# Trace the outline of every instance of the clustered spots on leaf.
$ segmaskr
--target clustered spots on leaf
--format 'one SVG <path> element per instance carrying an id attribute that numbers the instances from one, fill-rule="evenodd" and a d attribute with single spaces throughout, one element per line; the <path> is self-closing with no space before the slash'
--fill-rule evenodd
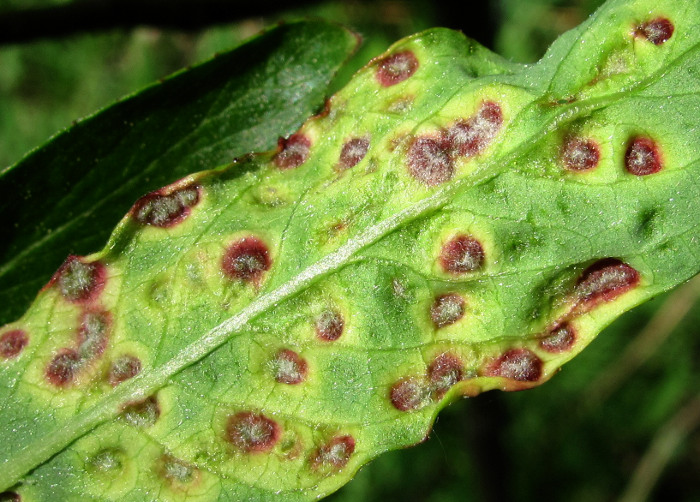
<path id="1" fill-rule="evenodd" d="M 133 217 L 141 224 L 165 228 L 171 227 L 183 221 L 190 213 L 191 209 L 199 202 L 201 186 L 193 184 L 177 187 L 177 183 L 141 197 L 134 205 L 131 210 Z"/>
<path id="2" fill-rule="evenodd" d="M 311 465 L 314 470 L 329 469 L 337 470 L 342 468 L 347 464 L 355 450 L 355 441 L 353 437 L 349 435 L 337 436 L 333 438 L 325 444 L 319 447 L 311 456 Z"/>
<path id="3" fill-rule="evenodd" d="M 438 296 L 430 307 L 430 316 L 433 323 L 438 329 L 455 323 L 463 317 L 465 310 L 465 301 L 463 297 L 456 293 L 449 293 Z"/>
<path id="4" fill-rule="evenodd" d="M 365 156 L 369 149 L 370 141 L 366 136 L 361 138 L 353 138 L 345 142 L 341 150 L 338 167 L 340 171 L 351 168 L 358 164 Z"/>
<path id="5" fill-rule="evenodd" d="M 656 18 L 637 25 L 634 31 L 635 36 L 644 38 L 655 45 L 662 45 L 671 38 L 674 32 L 674 25 L 669 19 L 662 17 Z"/>
<path id="6" fill-rule="evenodd" d="M 20 355 L 20 354 L 29 343 L 29 337 L 25 330 L 15 329 L 6 332 L 0 336 L 0 357 L 7 359 L 15 358 Z"/>
<path id="7" fill-rule="evenodd" d="M 115 359 L 110 366 L 108 374 L 108 381 L 111 386 L 116 386 L 125 381 L 139 374 L 142 368 L 140 359 L 131 355 L 125 354 Z"/>
<path id="8" fill-rule="evenodd" d="M 408 79 L 415 73 L 419 66 L 418 60 L 412 51 L 406 50 L 388 56 L 379 61 L 376 73 L 376 77 L 381 86 L 388 87 L 395 85 Z"/>
<path id="9" fill-rule="evenodd" d="M 412 376 L 401 378 L 391 387 L 389 394 L 390 401 L 395 408 L 401 411 L 416 411 L 430 404 L 431 400 L 438 401 L 443 398 L 446 393 L 452 386 L 465 379 L 465 371 L 463 362 L 457 355 L 447 352 L 437 355 L 429 365 L 426 372 L 422 377 Z"/>
<path id="10" fill-rule="evenodd" d="M 281 433 L 279 425 L 273 420 L 262 414 L 251 412 L 239 412 L 229 417 L 225 433 L 225 438 L 232 444 L 246 453 L 269 451 L 276 444 L 280 437 Z"/>
<path id="11" fill-rule="evenodd" d="M 95 306 L 83 310 L 80 315 L 76 342 L 77 348 L 63 348 L 58 351 L 47 365 L 45 372 L 46 377 L 49 383 L 57 387 L 66 387 L 77 377 L 80 371 L 103 353 L 106 348 L 112 323 L 111 313 Z"/>
<path id="12" fill-rule="evenodd" d="M 304 381 L 308 370 L 306 360 L 290 349 L 281 349 L 272 361 L 272 368 L 275 376 L 275 380 L 280 383 L 295 385 Z"/>
<path id="13" fill-rule="evenodd" d="M 195 467 L 169 454 L 164 454 L 159 461 L 159 474 L 171 483 L 176 485 L 189 484 L 197 480 L 199 470 Z"/>
<path id="14" fill-rule="evenodd" d="M 345 324 L 344 319 L 341 313 L 334 309 L 326 309 L 316 318 L 315 325 L 315 330 L 317 337 L 323 341 L 334 341 L 340 338 L 343 333 Z"/>
<path id="15" fill-rule="evenodd" d="M 551 353 L 560 353 L 571 349 L 576 341 L 576 333 L 573 327 L 570 323 L 566 322 L 557 326 L 543 338 L 539 341 L 539 346 L 544 350 Z"/>
<path id="16" fill-rule="evenodd" d="M 274 161 L 278 168 L 284 170 L 296 168 L 305 163 L 309 156 L 310 152 L 311 142 L 308 137 L 301 133 L 294 133 L 287 139 L 280 138 L 278 142 L 278 151 L 275 156 Z"/>
<path id="17" fill-rule="evenodd" d="M 638 136 L 631 139 L 627 147 L 625 155 L 625 166 L 628 172 L 634 175 L 643 176 L 653 174 L 660 171 L 663 167 L 662 163 L 661 154 L 655 141 L 648 137 L 642 136 Z"/>
<path id="18" fill-rule="evenodd" d="M 482 245 L 478 240 L 471 236 L 460 234 L 448 240 L 443 246 L 439 258 L 439 263 L 444 271 L 454 275 L 458 275 L 474 271 L 482 267 L 485 259 L 485 254 Z"/>
<path id="19" fill-rule="evenodd" d="M 435 358 L 428 368 L 427 373 L 431 388 L 436 399 L 442 398 L 447 391 L 454 385 L 463 379 L 464 375 L 464 367 L 462 362 L 458 357 L 453 354 L 447 353 L 442 353 Z"/>
<path id="20" fill-rule="evenodd" d="M 91 262 L 87 262 L 82 258 L 77 256 L 71 255 L 65 261 L 54 275 L 49 283 L 49 286 L 56 284 L 61 295 L 68 301 L 75 303 L 87 303 L 93 301 L 102 291 L 105 285 L 106 271 L 104 265 L 98 261 Z"/>
<path id="21" fill-rule="evenodd" d="M 475 115 L 466 120 L 462 120 L 457 122 L 449 128 L 446 134 L 448 143 L 454 155 L 470 157 L 480 153 L 493 139 L 501 128 L 503 121 L 502 111 L 500 106 L 496 103 L 491 101 L 483 102 Z"/>
<path id="22" fill-rule="evenodd" d="M 484 375 L 488 376 L 501 377 L 520 382 L 535 382 L 539 380 L 542 374 L 542 361 L 538 356 L 528 349 L 523 348 L 511 349 L 505 352 L 499 357 L 485 368 Z"/>
<path id="23" fill-rule="evenodd" d="M 577 302 L 576 306 L 577 310 L 588 311 L 601 302 L 609 302 L 638 285 L 640 281 L 640 276 L 639 272 L 627 264 L 617 259 L 607 258 L 596 262 L 585 270 L 579 279 L 575 289 L 575 294 Z"/>
<path id="24" fill-rule="evenodd" d="M 151 396 L 142 401 L 130 403 L 126 405 L 122 413 L 122 417 L 130 424 L 134 426 L 144 428 L 149 427 L 155 424 L 159 418 L 161 413 L 160 406 L 156 397 L 155 396 Z"/>
<path id="25" fill-rule="evenodd" d="M 438 134 L 419 136 L 412 139 L 407 154 L 409 174 L 417 180 L 428 186 L 435 186 L 451 180 L 454 175 L 454 160 L 458 157 L 472 157 L 483 151 L 494 138 L 502 126 L 503 118 L 501 107 L 496 102 L 488 101 L 482 103 L 475 115 L 465 120 L 459 120 L 446 130 L 441 130 Z"/>
<path id="26" fill-rule="evenodd" d="M 83 361 L 78 352 L 73 349 L 61 349 L 50 361 L 46 368 L 45 374 L 48 382 L 57 387 L 64 387 L 72 382 L 83 365 Z"/>
<path id="27" fill-rule="evenodd" d="M 233 279 L 238 279 L 246 282 L 259 283 L 264 273 L 271 268 L 272 262 L 268 246 L 259 238 L 253 236 L 249 236 L 238 240 L 229 246 L 224 255 L 222 261 L 222 269 L 227 276 Z"/>
<path id="28" fill-rule="evenodd" d="M 562 162 L 567 169 L 577 172 L 586 171 L 594 168 L 598 165 L 600 158 L 600 152 L 597 143 L 591 139 L 571 136 L 566 138 L 562 146 L 561 155 Z"/>

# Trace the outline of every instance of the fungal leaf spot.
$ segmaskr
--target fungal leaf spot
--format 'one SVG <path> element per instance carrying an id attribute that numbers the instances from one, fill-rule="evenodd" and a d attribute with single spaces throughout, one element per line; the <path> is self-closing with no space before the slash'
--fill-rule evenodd
<path id="1" fill-rule="evenodd" d="M 368 138 L 354 138 L 347 141 L 342 147 L 339 160 L 339 169 L 342 170 L 348 169 L 353 167 L 363 159 L 369 150 L 370 142 Z"/>
<path id="2" fill-rule="evenodd" d="M 660 171 L 663 166 L 660 152 L 655 141 L 648 137 L 640 136 L 631 139 L 627 147 L 625 155 L 625 166 L 628 172 L 637 176 L 646 176 Z"/>
<path id="3" fill-rule="evenodd" d="M 528 349 L 524 348 L 508 350 L 489 365 L 484 373 L 488 376 L 492 376 L 501 377 L 520 382 L 535 382 L 540 379 L 542 372 L 542 362 L 538 356 Z"/>
<path id="4" fill-rule="evenodd" d="M 617 259 L 609 258 L 598 261 L 585 270 L 579 279 L 575 292 L 578 302 L 577 308 L 587 311 L 599 303 L 611 301 L 638 285 L 640 278 L 639 271 Z"/>
<path id="5" fill-rule="evenodd" d="M 442 353 L 435 358 L 429 366 L 427 374 L 435 398 L 439 399 L 454 385 L 463 379 L 464 375 L 464 367 L 462 362 L 458 357 L 453 354 L 447 353 Z"/>
<path id="6" fill-rule="evenodd" d="M 229 417 L 225 434 L 226 439 L 235 446 L 246 453 L 269 451 L 276 444 L 280 437 L 281 433 L 279 425 L 273 420 L 264 415 L 251 412 L 239 412 Z"/>
<path id="7" fill-rule="evenodd" d="M 483 248 L 479 241 L 470 236 L 461 234 L 452 238 L 443 245 L 439 259 L 439 263 L 444 271 L 454 275 L 458 275 L 474 271 L 482 267 L 484 262 L 485 256 Z"/>
<path id="8" fill-rule="evenodd" d="M 668 19 L 663 17 L 659 17 L 640 24 L 634 30 L 635 35 L 639 37 L 644 38 L 655 45 L 662 45 L 671 38 L 674 32 L 674 24 Z"/>
<path id="9" fill-rule="evenodd" d="M 296 168 L 305 163 L 309 156 L 311 143 L 308 137 L 300 133 L 295 133 L 285 140 L 281 138 L 278 143 L 278 152 L 275 156 L 274 161 L 278 168 L 284 170 Z"/>
<path id="10" fill-rule="evenodd" d="M 329 468 L 336 470 L 342 468 L 347 464 L 355 450 L 355 441 L 353 437 L 349 435 L 345 435 L 332 438 L 331 440 L 317 449 L 312 456 L 311 463 L 314 470 Z"/>
<path id="11" fill-rule="evenodd" d="M 419 67 L 419 63 L 413 52 L 407 50 L 390 55 L 382 59 L 379 63 L 376 73 L 376 77 L 379 83 L 385 87 L 389 87 L 404 81 L 413 75 Z"/>
<path id="12" fill-rule="evenodd" d="M 465 302 L 463 297 L 455 293 L 449 293 L 438 296 L 434 301 L 430 309 L 430 316 L 433 323 L 438 329 L 455 323 L 463 317 L 465 310 Z"/>
<path id="13" fill-rule="evenodd" d="M 307 372 L 307 361 L 294 351 L 287 349 L 282 349 L 276 354 L 275 358 L 271 361 L 276 382 L 293 385 L 301 383 L 305 380 Z"/>
<path id="14" fill-rule="evenodd" d="M 594 140 L 572 136 L 566 138 L 562 146 L 561 157 L 563 163 L 566 169 L 576 172 L 586 171 L 594 168 L 598 165 L 600 158 L 600 152 L 598 146 Z"/>
<path id="15" fill-rule="evenodd" d="M 198 469 L 195 467 L 183 461 L 168 454 L 161 456 L 160 463 L 160 474 L 173 485 L 185 485 L 190 484 L 196 480 L 198 473 Z"/>
<path id="16" fill-rule="evenodd" d="M 315 322 L 315 330 L 318 338 L 324 341 L 335 341 L 343 334 L 345 323 L 342 314 L 336 310 L 332 309 L 327 309 L 318 316 Z"/>
<path id="17" fill-rule="evenodd" d="M 110 328 L 112 322 L 111 315 L 108 311 L 100 310 L 87 310 L 82 313 L 78 335 L 78 351 L 82 359 L 91 359 L 102 354 L 106 347 Z"/>
<path id="18" fill-rule="evenodd" d="M 408 150 L 408 168 L 410 175 L 427 186 L 435 186 L 448 181 L 454 176 L 454 164 L 447 145 L 442 139 L 428 136 L 416 137 L 411 143 Z"/>
<path id="19" fill-rule="evenodd" d="M 4 359 L 11 359 L 20 355 L 29 342 L 29 335 L 23 330 L 18 329 L 5 332 L 0 337 L 0 357 Z"/>
<path id="20" fill-rule="evenodd" d="M 120 356 L 111 363 L 108 375 L 108 381 L 111 386 L 116 386 L 125 381 L 132 378 L 141 372 L 141 361 L 136 357 L 128 354 Z"/>
<path id="21" fill-rule="evenodd" d="M 429 402 L 430 390 L 423 380 L 415 377 L 407 377 L 401 379 L 392 385 L 389 394 L 390 401 L 395 408 L 401 411 L 416 411 L 426 406 Z"/>
<path id="22" fill-rule="evenodd" d="M 557 326 L 543 338 L 539 342 L 540 347 L 544 350 L 551 353 L 560 353 L 571 349 L 576 341 L 576 333 L 573 327 L 568 323 L 564 323 Z"/>
<path id="23" fill-rule="evenodd" d="M 228 277 L 248 282 L 258 283 L 266 271 L 270 269 L 272 262 L 267 245 L 259 238 L 250 236 L 238 240 L 229 246 L 223 257 L 222 264 L 223 271 Z"/>
<path id="24" fill-rule="evenodd" d="M 122 413 L 122 417 L 131 425 L 142 428 L 150 427 L 156 423 L 159 418 L 161 413 L 159 404 L 157 399 L 155 396 L 151 396 L 142 401 L 131 403 L 126 406 Z"/>
<path id="25" fill-rule="evenodd" d="M 106 274 L 105 267 L 99 262 L 86 262 L 78 256 L 70 255 L 61 266 L 56 273 L 49 284 L 56 283 L 60 293 L 66 300 L 75 303 L 85 303 L 94 300 L 100 293 L 104 287 Z"/>
<path id="26" fill-rule="evenodd" d="M 72 382 L 75 378 L 82 365 L 82 360 L 78 352 L 72 349 L 61 349 L 52 359 L 47 366 L 45 372 L 47 380 L 53 385 L 57 387 L 65 387 Z"/>
<path id="27" fill-rule="evenodd" d="M 501 107 L 497 103 L 490 101 L 482 103 L 475 115 L 466 120 L 461 120 L 452 125 L 447 132 L 446 141 L 454 155 L 470 157 L 476 155 L 486 148 L 496 135 L 502 126 L 503 118 Z"/>
<path id="28" fill-rule="evenodd" d="M 199 202 L 200 196 L 200 186 L 191 184 L 177 188 L 170 186 L 143 196 L 134 205 L 131 211 L 135 219 L 142 224 L 164 228 L 171 227 L 181 222 L 189 215 L 191 208 Z"/>

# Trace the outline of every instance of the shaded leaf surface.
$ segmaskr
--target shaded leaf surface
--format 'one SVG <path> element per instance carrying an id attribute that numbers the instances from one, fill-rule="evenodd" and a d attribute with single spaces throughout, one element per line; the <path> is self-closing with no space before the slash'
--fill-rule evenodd
<path id="1" fill-rule="evenodd" d="M 216 165 L 228 163 L 235 157 L 254 151 L 273 148 L 279 136 L 293 131 L 310 114 L 322 106 L 328 83 L 358 42 L 346 29 L 328 23 L 310 22 L 285 25 L 265 33 L 239 48 L 154 86 L 137 95 L 77 124 L 0 175 L 0 215 L 6 223 L 0 246 L 0 322 L 5 323 L 21 315 L 39 289 L 68 254 L 86 254 L 102 246 L 111 232 L 111 225 L 116 224 L 136 198 L 177 178 Z"/>
<path id="2" fill-rule="evenodd" d="M 3 328 L 3 335 L 25 332 L 29 343 L 2 364 L 4 389 L 0 487 L 21 483 L 17 490 L 32 501 L 60 491 L 65 498 L 142 500 L 156 495 L 165 500 L 310 499 L 336 490 L 366 461 L 385 451 L 413 444 L 425 438 L 439 409 L 454 398 L 493 389 L 520 390 L 545 382 L 620 313 L 697 273 L 697 141 L 691 126 L 698 103 L 697 5 L 641 1 L 611 1 L 585 24 L 560 38 L 537 66 L 521 67 L 507 63 L 455 32 L 436 28 L 400 42 L 361 72 L 331 101 L 328 114 L 309 121 L 274 153 L 250 157 L 231 166 L 195 174 L 137 203 L 100 254 L 68 260 L 23 318 Z M 660 18 L 661 33 L 647 29 Z M 114 387 L 113 374 L 127 375 Z"/>

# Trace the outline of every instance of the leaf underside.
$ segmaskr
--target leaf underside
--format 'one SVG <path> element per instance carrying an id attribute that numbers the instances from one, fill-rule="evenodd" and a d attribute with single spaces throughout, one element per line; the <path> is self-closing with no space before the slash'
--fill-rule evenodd
<path id="1" fill-rule="evenodd" d="M 610 1 L 583 25 L 561 37 L 537 65 L 522 67 L 502 60 L 456 32 L 436 28 L 401 41 L 355 76 L 330 102 L 326 113 L 308 121 L 273 153 L 246 157 L 231 165 L 193 175 L 139 200 L 119 225 L 102 253 L 67 259 L 23 318 L 2 328 L 0 489 L 12 488 L 26 500 L 308 500 L 328 494 L 346 482 L 360 466 L 385 451 L 415 444 L 426 437 L 439 409 L 452 400 L 493 389 L 520 390 L 544 383 L 619 314 L 697 274 L 698 134 L 694 116 L 699 104 L 698 4 L 690 2 Z"/>

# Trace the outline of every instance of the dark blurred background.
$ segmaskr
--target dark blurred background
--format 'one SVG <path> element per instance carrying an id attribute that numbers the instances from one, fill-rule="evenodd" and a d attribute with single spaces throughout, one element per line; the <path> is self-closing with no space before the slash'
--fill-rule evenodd
<path id="1" fill-rule="evenodd" d="M 700 309 L 696 308 L 700 284 L 697 279 L 629 313 L 600 334 L 586 350 L 543 387 L 520 393 L 492 392 L 453 404 L 442 412 L 428 441 L 411 449 L 388 453 L 362 469 L 353 481 L 328 499 L 335 502 L 400 500 L 407 501 L 555 501 L 580 502 L 618 500 L 700 501 L 700 335 Z M 0 0 L 0 169 L 11 164 L 74 121 L 181 68 L 196 63 L 228 49 L 275 22 L 310 16 L 335 20 L 361 33 L 366 43 L 333 85 L 341 87 L 355 70 L 400 37 L 435 25 L 458 29 L 513 61 L 534 63 L 558 34 L 583 22 L 602 0 L 501 0 L 465 2 L 461 14 L 452 10 L 453 3 L 439 0 L 308 1 L 288 1 L 281 12 L 278 3 L 265 0 L 247 3 L 218 0 Z"/>

